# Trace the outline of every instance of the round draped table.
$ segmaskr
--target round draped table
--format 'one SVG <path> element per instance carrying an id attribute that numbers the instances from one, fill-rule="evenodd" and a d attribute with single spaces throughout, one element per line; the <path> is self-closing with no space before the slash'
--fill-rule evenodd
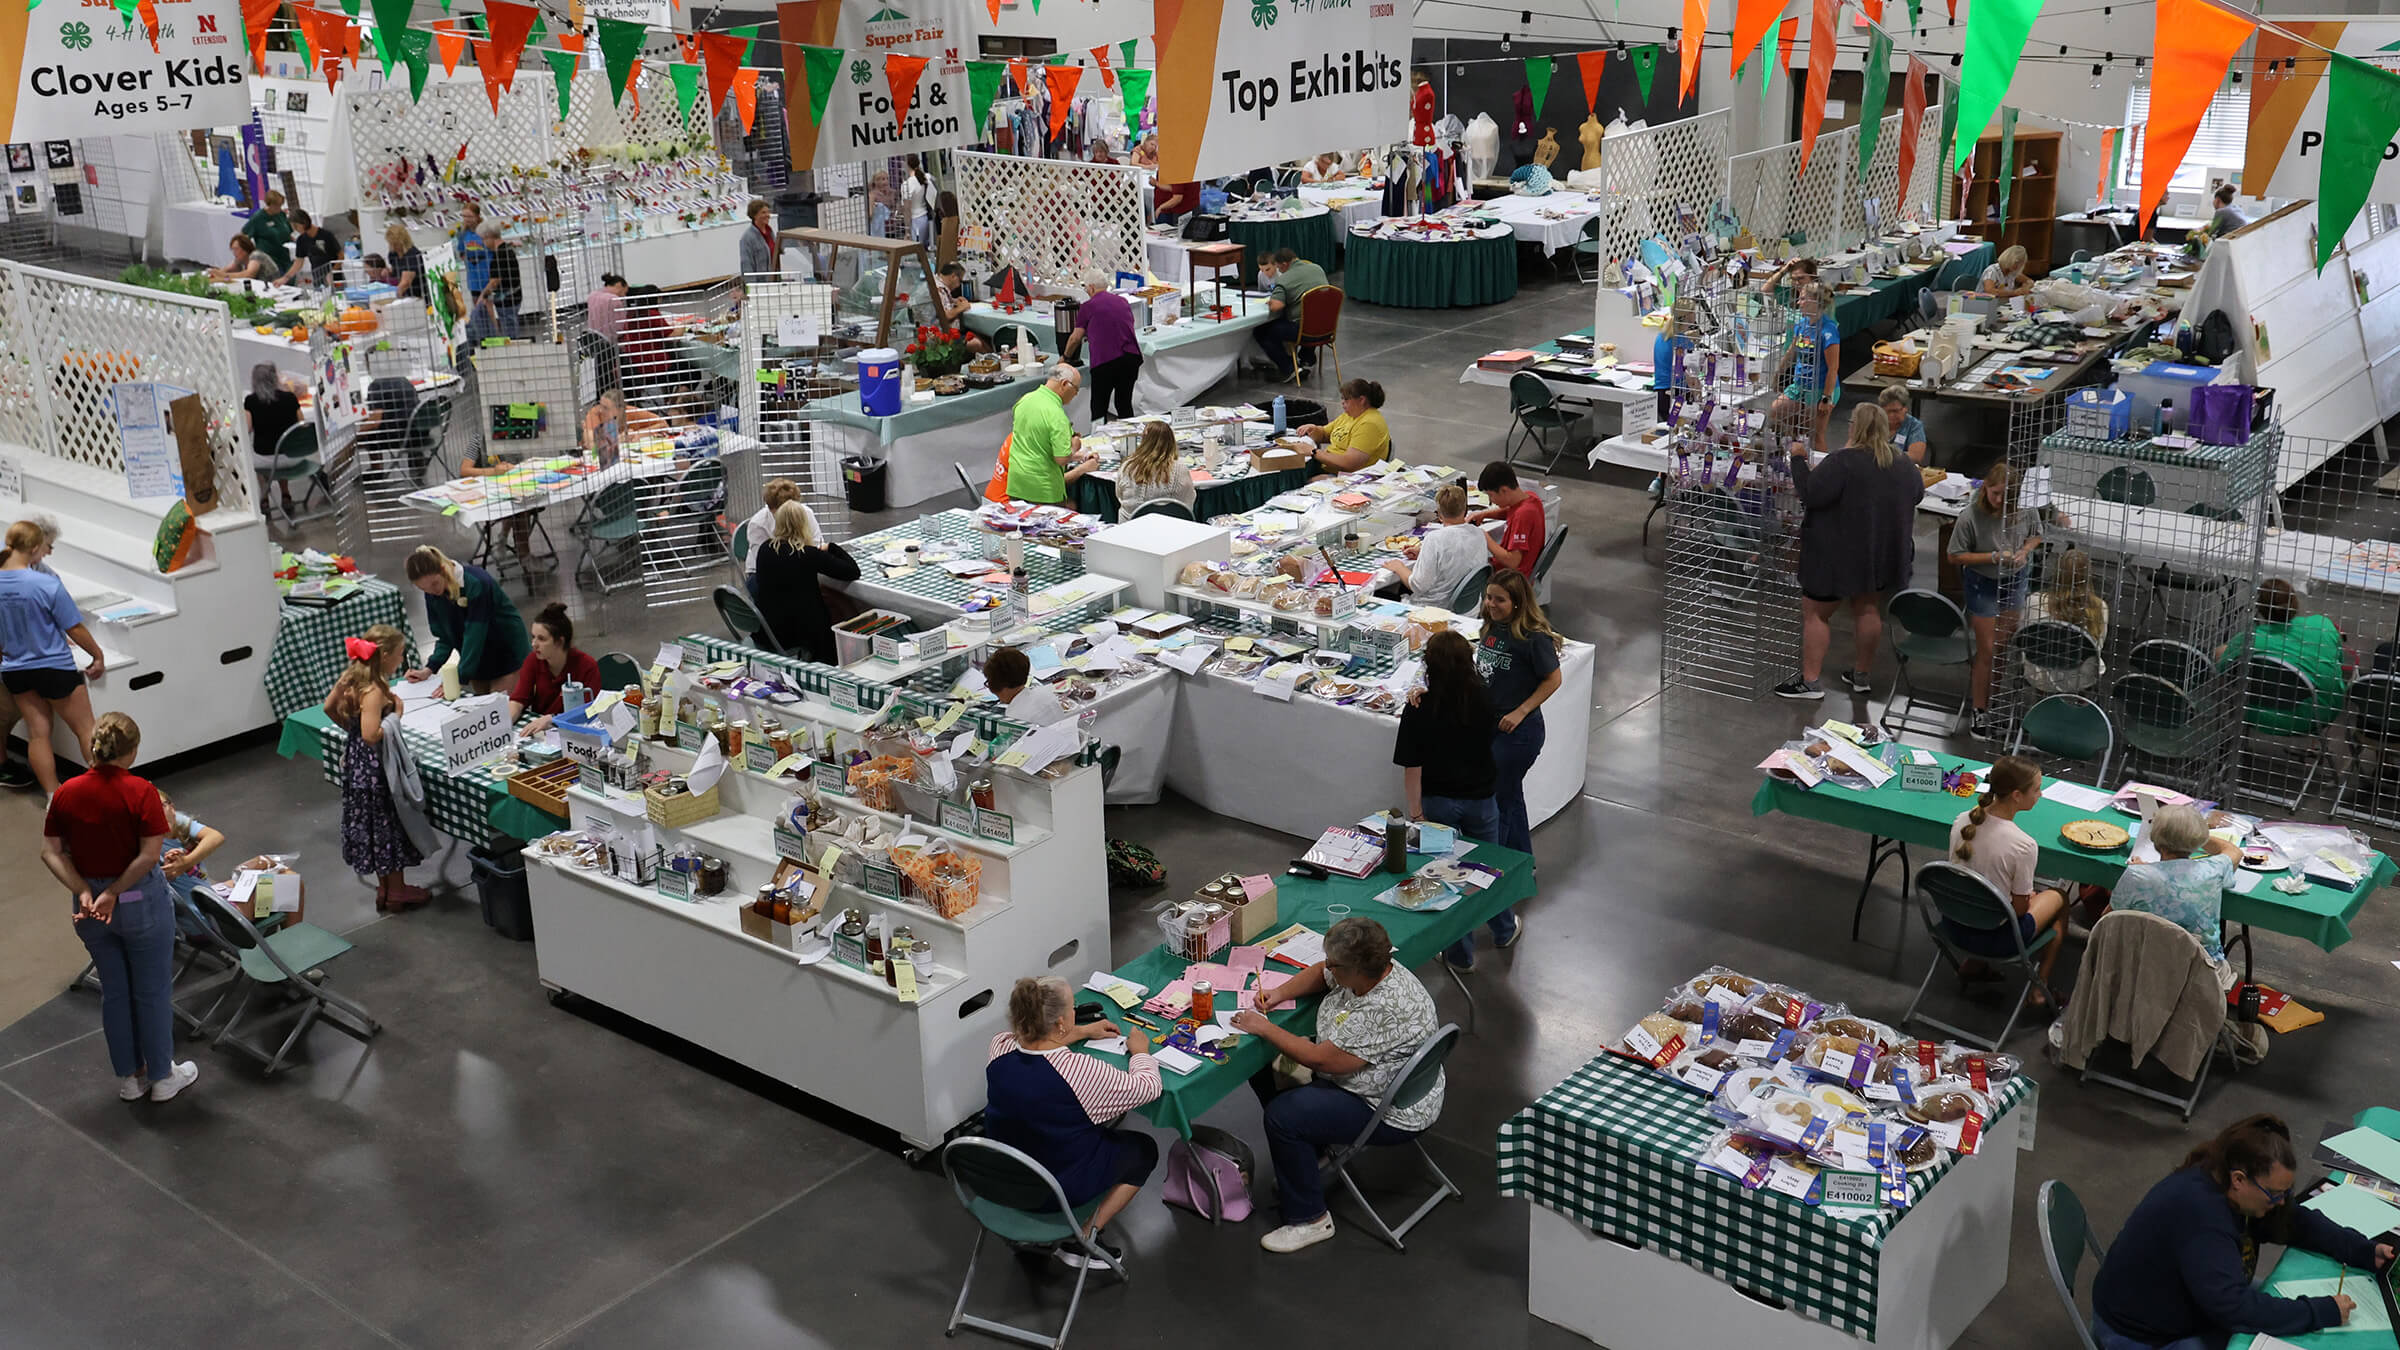
<path id="1" fill-rule="evenodd" d="M 1229 220 L 1227 238 L 1246 247 L 1240 280 L 1244 287 L 1255 286 L 1257 264 L 1278 250 L 1288 247 L 1302 259 L 1315 262 L 1328 271 L 1333 270 L 1340 242 L 1336 216 L 1325 206 L 1312 206 L 1297 212 L 1252 220 Z"/>
<path id="2" fill-rule="evenodd" d="M 1234 514 L 1259 508 L 1275 497 L 1306 485 L 1320 470 L 1305 466 L 1296 469 L 1250 473 L 1237 479 L 1196 484 L 1194 516 L 1203 522 L 1219 515 Z M 1075 509 L 1113 523 L 1120 519 L 1120 506 L 1113 477 L 1086 475 L 1068 486 Z"/>
<path id="3" fill-rule="evenodd" d="M 1359 233 L 1349 237 L 1343 286 L 1350 300 L 1386 306 L 1428 308 L 1479 306 L 1505 301 L 1515 295 L 1518 285 L 1516 242 L 1509 228 L 1501 224 L 1470 238 L 1440 241 L 1380 238 Z"/>

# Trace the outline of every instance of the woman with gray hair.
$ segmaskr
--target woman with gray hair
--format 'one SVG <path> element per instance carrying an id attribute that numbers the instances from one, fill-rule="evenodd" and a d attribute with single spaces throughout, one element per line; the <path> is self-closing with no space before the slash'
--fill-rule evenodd
<path id="1" fill-rule="evenodd" d="M 1140 1029 L 1127 1030 L 1106 1019 L 1079 1025 L 1075 1022 L 1072 986 L 1056 975 L 1017 979 L 1007 1006 L 1010 1029 L 993 1037 L 987 1069 L 986 1132 L 990 1138 L 1025 1152 L 1054 1175 L 1069 1205 L 1079 1210 L 1098 1199 L 1089 1224 L 1090 1239 L 1114 1257 L 1121 1249 L 1102 1240 L 1101 1231 L 1131 1200 L 1158 1163 L 1159 1149 L 1151 1135 L 1105 1124 L 1162 1094 L 1161 1074 Z M 1094 1055 L 1073 1052 L 1077 1042 L 1124 1036 L 1129 1057 L 1124 1070 Z M 1059 1259 L 1073 1266 L 1087 1265 L 1090 1258 L 1061 1249 Z"/>
<path id="2" fill-rule="evenodd" d="M 1085 272 L 1080 280 L 1087 297 L 1077 310 L 1076 325 L 1062 349 L 1062 359 L 1073 361 L 1087 341 L 1090 348 L 1088 363 L 1092 393 L 1091 415 L 1096 419 L 1113 416 L 1121 419 L 1133 416 L 1132 397 L 1143 361 L 1129 299 L 1110 288 L 1110 277 L 1096 269 Z"/>
<path id="3" fill-rule="evenodd" d="M 300 408 L 296 394 L 284 386 L 278 369 L 272 362 L 258 362 L 250 371 L 250 391 L 243 400 L 244 415 L 250 432 L 254 471 L 259 475 L 261 503 L 265 500 L 267 486 L 276 464 L 277 447 L 284 434 L 300 422 Z M 280 482 L 281 503 L 288 515 L 294 506 L 288 481 Z"/>
<path id="4" fill-rule="evenodd" d="M 1283 1225 L 1261 1237 L 1261 1247 L 1276 1253 L 1294 1252 L 1331 1238 L 1335 1229 L 1325 1202 L 1318 1158 L 1321 1151 L 1353 1143 L 1395 1083 L 1404 1064 L 1440 1026 L 1431 997 L 1411 972 L 1395 963 L 1387 930 L 1370 918 L 1352 916 L 1335 923 L 1325 938 L 1325 960 L 1270 988 L 1263 979 L 1252 1009 L 1235 1013 L 1233 1029 L 1263 1038 L 1278 1052 L 1311 1072 L 1310 1082 L 1285 1090 L 1269 1066 L 1250 1080 L 1261 1101 Z M 1433 1124 L 1441 1109 L 1447 1085 L 1438 1075 L 1432 1090 L 1414 1104 L 1391 1112 L 1368 1142 L 1378 1145 L 1403 1144 Z M 1273 1024 L 1265 1013 L 1317 993 L 1326 995 L 1317 1012 L 1318 1039 L 1304 1038 Z"/>
<path id="5" fill-rule="evenodd" d="M 2152 817 L 2146 833 L 2159 854 L 2158 861 L 2127 866 L 2110 897 L 2109 908 L 2147 912 L 2169 920 L 2188 931 L 2199 942 L 2215 970 L 2221 988 L 2230 991 L 2236 978 L 2222 948 L 2220 919 L 2224 891 L 2239 864 L 2240 848 L 2210 833 L 2207 821 L 2190 805 L 2161 807 Z"/>

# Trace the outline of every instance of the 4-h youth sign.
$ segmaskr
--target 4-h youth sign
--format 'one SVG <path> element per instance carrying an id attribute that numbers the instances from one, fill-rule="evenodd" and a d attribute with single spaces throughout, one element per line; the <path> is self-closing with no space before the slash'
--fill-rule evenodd
<path id="1" fill-rule="evenodd" d="M 239 0 L 160 0 L 157 11 L 160 28 L 155 52 L 138 20 L 128 23 L 110 4 L 51 0 L 26 10 L 21 0 L 0 3 L 0 123 L 10 128 L 6 140 L 18 142 L 112 134 L 139 134 L 245 122 L 249 115 L 248 58 Z"/>
<path id="2" fill-rule="evenodd" d="M 1243 172 L 1317 150 L 1377 145 L 1404 138 L 1408 126 L 1409 60 L 1415 7 L 1406 0 L 1186 0 L 1179 8 L 1158 10 L 1158 90 L 1163 181 L 1178 182 Z"/>
<path id="3" fill-rule="evenodd" d="M 963 61 L 976 56 L 974 16 L 980 16 L 980 0 L 801 0 L 776 6 L 783 39 L 787 91 L 785 103 L 793 166 L 851 163 L 918 151 L 965 145 L 977 139 L 969 123 L 969 95 Z M 884 59 L 894 54 L 926 58 L 905 122 L 897 121 Z M 840 50 L 843 58 L 830 66 L 830 90 L 809 88 L 809 64 L 804 47 Z M 822 121 L 812 119 L 812 102 L 822 100 Z"/>

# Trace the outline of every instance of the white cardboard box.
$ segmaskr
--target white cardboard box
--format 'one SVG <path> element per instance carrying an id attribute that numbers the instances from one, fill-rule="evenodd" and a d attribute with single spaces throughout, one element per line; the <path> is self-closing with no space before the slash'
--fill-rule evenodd
<path id="1" fill-rule="evenodd" d="M 1139 605 L 1154 609 L 1167 607 L 1167 592 L 1187 562 L 1230 559 L 1232 533 L 1225 528 L 1154 513 L 1093 532 L 1086 540 L 1084 559 L 1087 571 L 1129 582 Z"/>

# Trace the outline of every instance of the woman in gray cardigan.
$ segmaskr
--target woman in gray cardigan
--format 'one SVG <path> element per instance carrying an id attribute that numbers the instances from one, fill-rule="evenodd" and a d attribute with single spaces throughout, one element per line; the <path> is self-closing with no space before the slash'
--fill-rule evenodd
<path id="1" fill-rule="evenodd" d="M 747 211 L 748 226 L 741 236 L 739 247 L 739 268 L 743 275 L 770 274 L 780 272 L 779 251 L 771 205 L 763 199 L 751 199 Z"/>
<path id="2" fill-rule="evenodd" d="M 1913 568 L 1913 513 L 1924 492 L 1919 468 L 1894 447 L 1888 419 L 1879 405 L 1868 403 L 1853 408 L 1847 444 L 1812 469 L 1803 455 L 1795 457 L 1793 473 L 1805 510 L 1800 533 L 1799 578 L 1803 595 L 1802 668 L 1796 677 L 1775 688 L 1779 697 L 1808 700 L 1822 699 L 1821 670 L 1831 642 L 1831 618 L 1844 603 L 1851 609 L 1854 631 L 1854 665 L 1839 677 L 1849 691 L 1863 696 L 1871 690 L 1868 675 L 1880 637 L 1882 596 L 1906 586 Z"/>

